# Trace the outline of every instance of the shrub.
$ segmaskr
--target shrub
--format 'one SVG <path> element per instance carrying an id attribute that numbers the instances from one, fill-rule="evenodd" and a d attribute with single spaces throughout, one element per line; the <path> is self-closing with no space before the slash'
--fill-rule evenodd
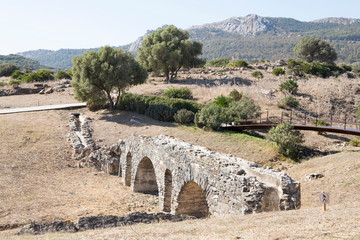
<path id="1" fill-rule="evenodd" d="M 349 145 L 356 147 L 360 147 L 360 140 L 358 139 L 352 139 L 349 141 Z"/>
<path id="2" fill-rule="evenodd" d="M 120 99 L 119 106 L 118 105 L 119 110 L 134 111 L 141 114 L 144 114 L 148 107 L 152 105 L 161 104 L 177 110 L 184 109 L 191 111 L 195 113 L 201 109 L 202 105 L 194 101 L 181 99 L 170 98 L 159 96 L 147 95 L 143 95 L 128 93 L 124 93 L 126 94 L 121 95 Z"/>
<path id="3" fill-rule="evenodd" d="M 175 113 L 174 118 L 175 122 L 183 124 L 188 123 L 190 123 L 194 121 L 195 114 L 191 111 L 185 109 L 181 109 Z"/>
<path id="4" fill-rule="evenodd" d="M 282 99 L 278 105 L 281 108 L 287 108 L 285 107 L 295 108 L 299 106 L 299 102 L 294 96 L 290 95 Z"/>
<path id="5" fill-rule="evenodd" d="M 221 128 L 221 124 L 225 122 L 229 122 L 225 112 L 225 108 L 222 108 L 213 103 L 206 105 L 195 115 L 195 123 L 198 127 L 207 129 L 218 130 Z"/>
<path id="6" fill-rule="evenodd" d="M 327 122 L 321 121 L 316 121 L 312 122 L 313 125 L 318 126 L 329 126 L 331 125 Z M 326 132 L 320 131 L 316 132 L 320 135 L 326 135 Z"/>
<path id="7" fill-rule="evenodd" d="M 216 97 L 214 101 L 215 104 L 220 107 L 228 107 L 229 105 L 233 100 L 233 98 L 232 97 L 228 97 L 221 95 L 217 97 Z"/>
<path id="8" fill-rule="evenodd" d="M 298 145 L 299 144 L 303 142 L 303 135 L 298 131 L 293 129 L 293 128 L 294 127 L 289 124 L 285 123 L 281 123 L 269 130 L 268 137 L 267 135 L 268 140 L 275 142 L 279 149 L 279 153 L 289 158 L 294 160 L 298 160 L 299 158 L 300 149 Z"/>
<path id="9" fill-rule="evenodd" d="M 260 71 L 254 71 L 251 75 L 254 77 L 259 79 L 264 77 L 262 72 Z"/>
<path id="10" fill-rule="evenodd" d="M 217 58 L 219 59 L 214 59 L 206 62 L 205 66 L 208 67 L 225 67 L 230 63 L 231 59 L 229 58 Z"/>
<path id="11" fill-rule="evenodd" d="M 22 80 L 26 82 L 37 82 L 44 81 L 53 80 L 54 78 L 53 72 L 47 69 L 43 69 L 41 70 L 36 71 L 38 72 L 33 72 L 26 74 L 20 78 L 22 79 Z"/>
<path id="12" fill-rule="evenodd" d="M 332 71 L 330 67 L 326 64 L 325 64 L 318 62 L 313 62 L 308 64 L 307 64 L 304 70 L 305 70 L 305 74 L 306 73 L 317 76 L 321 77 L 326 78 L 332 75 Z"/>
<path id="13" fill-rule="evenodd" d="M 146 109 L 145 114 L 146 115 L 156 120 L 169 122 L 174 121 L 174 114 L 175 114 L 177 110 L 175 109 L 162 104 L 153 104 L 155 105 L 151 105 Z"/>
<path id="14" fill-rule="evenodd" d="M 359 119 L 360 121 L 360 108 L 356 111 L 357 119 Z"/>
<path id="15" fill-rule="evenodd" d="M 59 71 L 56 75 L 56 79 L 72 79 L 72 77 L 69 72 L 65 71 L 61 70 L 63 71 Z"/>
<path id="16" fill-rule="evenodd" d="M 288 68 L 291 69 L 297 66 L 300 66 L 302 62 L 301 61 L 297 61 L 294 59 L 289 59 L 287 65 Z"/>
<path id="17" fill-rule="evenodd" d="M 260 106 L 259 106 L 250 98 L 246 96 L 243 96 L 240 101 L 235 101 L 230 103 L 228 108 L 227 109 L 227 113 L 226 115 L 231 119 L 229 120 L 244 119 L 250 119 L 258 116 L 260 110 Z"/>
<path id="18" fill-rule="evenodd" d="M 165 90 L 162 94 L 164 97 L 173 98 L 187 99 L 191 99 L 193 98 L 191 90 L 185 87 L 183 88 L 170 88 Z"/>
<path id="19" fill-rule="evenodd" d="M 10 80 L 8 84 L 11 85 L 17 84 L 21 84 L 23 82 L 20 80 Z"/>
<path id="20" fill-rule="evenodd" d="M 338 69 L 339 68 L 344 72 L 348 72 L 352 71 L 352 66 L 344 63 L 342 63 L 338 65 Z"/>
<path id="21" fill-rule="evenodd" d="M 16 70 L 11 76 L 12 80 L 13 79 L 21 80 L 22 78 L 25 74 L 25 73 L 19 70 Z"/>
<path id="22" fill-rule="evenodd" d="M 4 63 L 0 64 L 0 77 L 5 76 L 10 76 L 17 70 L 19 70 L 19 67 L 16 65 L 9 63 Z"/>
<path id="23" fill-rule="evenodd" d="M 242 97 L 242 92 L 241 94 L 238 90 L 234 89 L 230 92 L 229 96 L 235 101 L 239 101 Z"/>
<path id="24" fill-rule="evenodd" d="M 360 76 L 360 62 L 356 62 L 351 65 L 352 69 L 353 72 L 359 76 Z"/>
<path id="25" fill-rule="evenodd" d="M 0 87 L 6 86 L 8 84 L 5 82 L 0 82 Z"/>
<path id="26" fill-rule="evenodd" d="M 228 67 L 244 67 L 244 68 L 248 67 L 249 64 L 245 61 L 243 60 L 231 60 L 229 64 L 228 63 Z"/>
<path id="27" fill-rule="evenodd" d="M 284 75 L 285 74 L 285 70 L 282 68 L 277 68 L 273 69 L 272 73 L 277 76 Z"/>
<path id="28" fill-rule="evenodd" d="M 280 84 L 280 91 L 285 92 L 287 92 L 291 94 L 296 94 L 298 89 L 298 85 L 296 81 L 297 80 L 289 79 L 288 80 Z"/>

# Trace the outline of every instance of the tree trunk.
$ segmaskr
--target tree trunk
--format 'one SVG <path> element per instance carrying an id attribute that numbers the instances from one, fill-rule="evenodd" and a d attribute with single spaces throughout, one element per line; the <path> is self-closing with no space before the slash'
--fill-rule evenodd
<path id="1" fill-rule="evenodd" d="M 111 96 L 110 92 L 106 91 L 106 94 L 110 105 L 109 108 L 111 110 L 115 109 L 114 108 L 114 103 L 111 97 Z"/>

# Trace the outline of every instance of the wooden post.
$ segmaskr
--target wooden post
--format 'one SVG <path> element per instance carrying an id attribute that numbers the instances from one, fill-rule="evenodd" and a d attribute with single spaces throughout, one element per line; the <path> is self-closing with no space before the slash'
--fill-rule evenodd
<path id="1" fill-rule="evenodd" d="M 283 112 L 281 112 L 281 124 L 283 121 Z"/>
<path id="2" fill-rule="evenodd" d="M 326 207 L 326 203 L 324 203 L 323 206 L 323 210 L 326 211 L 327 210 Z"/>
<path id="3" fill-rule="evenodd" d="M 267 124 L 269 121 L 269 111 L 267 109 Z"/>
<path id="4" fill-rule="evenodd" d="M 290 122 L 289 122 L 291 125 L 292 121 L 292 113 L 293 113 L 291 109 L 290 114 Z"/>
<path id="5" fill-rule="evenodd" d="M 346 127 L 347 115 L 345 113 L 345 118 L 344 129 L 346 129 Z"/>
<path id="6" fill-rule="evenodd" d="M 304 115 L 305 113 L 305 124 L 303 125 L 306 125 L 307 121 L 306 122 L 307 118 L 307 113 L 305 111 Z"/>
<path id="7" fill-rule="evenodd" d="M 332 126 L 333 119 L 333 115 L 331 115 L 330 118 L 331 121 L 330 126 Z"/>
<path id="8" fill-rule="evenodd" d="M 260 112 L 259 117 L 260 125 L 262 123 L 261 120 L 261 116 L 262 114 Z"/>

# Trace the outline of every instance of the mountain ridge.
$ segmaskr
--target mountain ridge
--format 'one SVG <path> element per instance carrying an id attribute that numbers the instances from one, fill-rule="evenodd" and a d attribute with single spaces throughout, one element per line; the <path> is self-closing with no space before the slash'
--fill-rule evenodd
<path id="1" fill-rule="evenodd" d="M 238 58 L 250 61 L 257 59 L 277 60 L 281 59 L 294 58 L 293 49 L 296 44 L 304 37 L 315 37 L 327 40 L 334 46 L 339 56 L 339 61 L 350 62 L 348 63 L 360 61 L 360 19 L 350 18 L 325 18 L 307 22 L 298 20 L 291 18 L 277 17 L 264 17 L 254 14 L 250 14 L 244 17 L 233 17 L 221 21 L 194 26 L 187 29 L 190 35 L 190 39 L 202 42 L 204 46 L 203 49 L 203 57 L 209 60 L 222 57 Z M 21 55 L 38 61 L 42 64 L 58 68 L 71 68 L 71 57 L 79 55 L 88 50 L 97 50 L 98 48 L 91 49 L 61 49 L 56 51 L 46 50 L 35 50 L 18 53 Z M 136 51 L 141 45 L 142 40 L 148 35 L 156 30 L 148 30 L 145 34 L 133 42 L 119 47 L 136 55 Z"/>

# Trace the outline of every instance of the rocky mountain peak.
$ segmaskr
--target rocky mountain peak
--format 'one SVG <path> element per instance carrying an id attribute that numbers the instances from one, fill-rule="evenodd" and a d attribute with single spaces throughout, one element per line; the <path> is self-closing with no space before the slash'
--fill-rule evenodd
<path id="1" fill-rule="evenodd" d="M 321 23 L 329 23 L 336 24 L 347 25 L 356 24 L 360 24 L 360 19 L 352 18 L 341 18 L 329 17 L 331 18 L 327 18 L 315 20 L 312 22 Z"/>
<path id="2" fill-rule="evenodd" d="M 216 29 L 231 33 L 236 33 L 240 35 L 247 36 L 251 36 L 256 34 L 260 32 L 265 32 L 270 30 L 273 28 L 270 23 L 269 20 L 264 17 L 259 16 L 255 14 L 251 14 L 244 17 L 235 17 L 219 22 L 212 23 L 198 26 L 195 26 L 189 29 L 209 28 Z"/>

